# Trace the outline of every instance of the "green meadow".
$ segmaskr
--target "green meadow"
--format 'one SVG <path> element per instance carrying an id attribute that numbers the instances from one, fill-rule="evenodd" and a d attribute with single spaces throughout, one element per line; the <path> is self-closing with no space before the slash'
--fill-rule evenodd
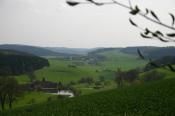
<path id="1" fill-rule="evenodd" d="M 106 57 L 107 58 L 103 61 L 101 61 L 100 60 L 99 65 L 93 65 L 89 64 L 85 61 L 69 60 L 61 59 L 57 58 L 53 59 L 49 59 L 50 67 L 45 68 L 35 72 L 36 76 L 38 80 L 42 80 L 44 78 L 49 81 L 56 82 L 68 83 L 71 81 L 76 81 L 82 78 L 83 77 L 91 77 L 95 79 L 97 79 L 102 75 L 107 75 L 104 70 L 110 70 L 115 71 L 118 69 L 116 68 L 121 68 L 123 70 L 127 70 L 139 67 L 142 67 L 147 63 L 139 58 L 138 56 L 130 55 L 122 53 L 118 50 L 113 50 L 111 51 L 110 51 L 99 53 L 101 55 Z M 30 80 L 24 75 L 17 77 L 20 83 L 26 83 Z M 71 65 L 75 62 L 81 62 L 85 63 L 81 66 L 76 66 L 76 68 L 67 66 L 70 65 Z M 110 78 L 110 76 L 107 77 Z"/>
<path id="2" fill-rule="evenodd" d="M 71 81 L 77 81 L 83 77 L 91 77 L 95 79 L 97 79 L 102 75 L 107 75 L 109 76 L 106 78 L 111 78 L 109 75 L 112 75 L 110 74 L 105 72 L 104 70 L 110 70 L 115 71 L 119 68 L 121 68 L 123 70 L 127 70 L 139 67 L 142 67 L 147 63 L 139 58 L 138 56 L 130 55 L 123 53 L 122 53 L 118 50 L 113 50 L 111 51 L 97 53 L 99 54 L 106 57 L 107 58 L 103 61 L 101 61 L 100 60 L 99 65 L 95 65 L 89 64 L 85 61 L 74 60 L 54 59 L 49 59 L 50 66 L 35 72 L 36 76 L 38 80 L 42 80 L 44 78 L 49 81 L 56 82 L 68 83 Z M 29 82 L 29 79 L 24 75 L 17 77 L 20 83 L 25 83 Z M 81 66 L 76 66 L 76 68 L 67 66 L 70 65 L 71 65 L 75 62 L 83 62 L 83 65 Z"/>
<path id="3" fill-rule="evenodd" d="M 175 95 L 175 79 L 173 78 L 174 79 L 170 79 L 153 82 L 143 84 L 135 85 L 118 89 L 110 90 L 102 92 L 96 93 L 90 95 L 86 95 L 65 100 L 59 100 L 51 102 L 44 103 L 33 105 L 27 107 L 17 108 L 13 110 L 5 112 L 0 113 L 3 116 L 58 116 L 174 116 L 175 114 L 175 99 L 174 101 Z"/>

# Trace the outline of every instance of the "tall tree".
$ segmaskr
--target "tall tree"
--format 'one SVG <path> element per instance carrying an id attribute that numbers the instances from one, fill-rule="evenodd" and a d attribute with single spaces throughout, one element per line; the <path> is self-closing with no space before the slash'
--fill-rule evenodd
<path id="1" fill-rule="evenodd" d="M 118 87 L 122 87 L 123 85 L 123 79 L 122 72 L 120 68 L 118 68 L 116 74 L 115 72 L 116 75 L 115 80 L 117 84 Z"/>
<path id="2" fill-rule="evenodd" d="M 9 106 L 9 110 L 10 109 L 12 108 L 12 104 L 16 97 L 20 92 L 20 87 L 16 79 L 12 77 L 8 77 L 6 83 L 6 90 L 7 98 Z"/>
<path id="3" fill-rule="evenodd" d="M 6 94 L 6 90 L 5 92 L 6 86 L 6 80 L 8 79 L 1 76 L 0 79 L 0 99 L 1 109 L 4 110 L 5 109 L 4 105 L 5 107 Z"/>
<path id="4" fill-rule="evenodd" d="M 14 77 L 10 77 L 6 76 L 4 77 L 0 77 L 0 97 L 1 109 L 4 110 L 5 108 L 5 103 L 8 103 L 9 105 L 10 110 L 12 108 L 12 104 L 16 97 L 20 92 L 20 86 L 17 81 Z"/>

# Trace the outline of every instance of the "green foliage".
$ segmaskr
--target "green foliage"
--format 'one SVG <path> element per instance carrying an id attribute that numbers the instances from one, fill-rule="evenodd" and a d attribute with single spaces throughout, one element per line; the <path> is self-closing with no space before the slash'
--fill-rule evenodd
<path id="1" fill-rule="evenodd" d="M 165 79 L 170 79 L 175 77 L 174 71 L 173 73 L 172 71 L 161 68 L 159 68 L 155 70 L 157 70 L 157 71 L 164 74 L 165 76 L 164 80 Z"/>
<path id="2" fill-rule="evenodd" d="M 94 82 L 93 78 L 89 77 L 84 77 L 82 78 L 77 82 L 82 83 L 86 83 L 90 85 L 90 84 L 94 83 Z"/>
<path id="3" fill-rule="evenodd" d="M 161 72 L 155 71 L 157 70 L 154 70 L 150 71 L 144 74 L 143 76 L 143 80 L 146 82 L 155 81 L 160 80 L 164 78 L 165 78 L 165 74 Z"/>
<path id="4" fill-rule="evenodd" d="M 34 91 L 32 92 L 26 92 L 21 96 L 17 97 L 15 101 L 14 100 L 14 104 L 13 107 L 16 108 L 20 108 L 24 106 L 28 106 L 33 104 L 37 104 L 41 103 L 46 102 L 49 100 L 47 99 L 51 99 L 51 101 L 58 99 L 55 97 L 57 97 L 56 95 L 48 94 L 47 94 L 43 92 Z"/>
<path id="5" fill-rule="evenodd" d="M 4 110 L 5 108 L 5 103 L 8 103 L 9 105 L 10 110 L 12 108 L 12 104 L 17 96 L 21 93 L 22 89 L 15 78 L 11 77 L 0 77 L 0 101 L 1 109 Z"/>
<path id="6" fill-rule="evenodd" d="M 42 58 L 32 55 L 20 52 L 13 51 L 9 50 L 0 50 L 0 75 L 18 75 L 25 74 L 27 72 L 31 72 L 42 68 L 46 66 L 49 66 L 48 60 L 43 58 Z"/>
<path id="7" fill-rule="evenodd" d="M 126 71 L 121 71 L 121 69 L 119 69 L 116 71 L 116 75 L 115 80 L 117 84 L 118 87 L 122 87 L 124 84 L 124 83 L 128 84 L 132 84 L 137 81 L 135 80 L 138 80 L 139 74 L 140 73 L 139 69 L 134 69 Z"/>
<path id="8" fill-rule="evenodd" d="M 77 97 L 72 99 L 68 99 L 63 101 L 56 101 L 48 103 L 46 103 L 38 105 L 34 105 L 10 111 L 2 112 L 0 115 L 5 116 L 25 116 L 29 115 L 36 116 L 52 116 L 50 115 L 57 116 L 121 116 L 125 115 L 134 116 L 163 116 L 167 115 L 168 116 L 172 115 L 171 116 L 175 115 L 175 100 L 174 102 L 175 94 L 175 79 L 167 79 L 169 80 L 158 81 L 150 83 L 147 83 L 143 85 L 139 85 L 131 86 L 128 88 L 117 89 L 98 93 L 85 96 Z"/>

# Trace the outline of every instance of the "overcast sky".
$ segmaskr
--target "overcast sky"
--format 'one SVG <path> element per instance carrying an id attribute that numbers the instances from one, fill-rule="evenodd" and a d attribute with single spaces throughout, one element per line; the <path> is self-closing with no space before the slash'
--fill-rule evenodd
<path id="1" fill-rule="evenodd" d="M 152 45 L 159 46 L 166 46 L 175 45 L 175 43 L 163 43 L 156 40 L 145 40 L 139 36 L 140 31 L 135 28 L 136 27 L 131 26 L 128 20 L 130 16 L 127 9 L 114 5 L 103 6 L 99 7 L 92 5 L 80 5 L 75 7 L 71 7 L 66 4 L 64 0 L 0 0 L 0 44 L 22 44 L 42 46 L 72 47 L 77 48 L 83 47 L 87 48 L 98 47 L 115 47 Z M 162 21 L 165 21 L 166 23 L 170 23 L 171 19 L 168 15 L 169 11 L 175 14 L 175 0 L 131 0 L 133 5 L 137 4 L 142 8 L 146 7 L 153 10 L 158 13 Z M 150 27 L 154 29 L 161 29 L 161 28 L 151 23 L 149 23 L 143 19 L 139 17 L 132 17 L 136 22 L 144 27 L 146 26 Z M 123 2 L 124 4 L 128 4 L 128 0 L 117 0 Z"/>

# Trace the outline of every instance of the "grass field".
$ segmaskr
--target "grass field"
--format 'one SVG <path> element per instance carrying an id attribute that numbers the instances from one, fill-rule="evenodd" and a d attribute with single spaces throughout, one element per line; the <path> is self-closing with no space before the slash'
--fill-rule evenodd
<path id="1" fill-rule="evenodd" d="M 64 101 L 57 101 L 46 103 L 35 105 L 29 107 L 25 107 L 18 109 L 14 109 L 14 110 L 1 113 L 0 115 L 5 116 L 60 116 L 174 116 L 175 114 L 175 83 L 175 79 L 173 78 L 174 79 L 170 79 L 153 82 L 137 85 L 133 85 L 129 87 L 111 90 L 97 93 L 89 95 L 82 96 L 70 99 L 68 99 Z"/>
<path id="2" fill-rule="evenodd" d="M 68 60 L 63 60 L 49 59 L 50 67 L 39 70 L 35 72 L 36 75 L 38 80 L 42 80 L 42 78 L 46 78 L 46 80 L 54 82 L 58 82 L 67 83 L 71 81 L 76 81 L 83 77 L 85 77 L 89 76 L 94 78 L 98 77 L 99 74 L 94 71 L 97 69 L 99 69 L 99 67 L 95 66 L 91 66 L 87 64 L 83 65 L 85 66 L 80 66 L 75 68 L 71 67 L 68 67 L 69 64 L 72 64 L 72 61 Z M 21 75 L 23 76 L 19 76 L 18 78 L 21 83 L 24 83 L 29 81 L 25 75 Z"/>
<path id="3" fill-rule="evenodd" d="M 157 71 L 164 73 L 165 75 L 165 79 L 174 78 L 175 78 L 175 73 L 169 70 L 166 70 L 161 68 L 156 70 L 159 70 Z"/>
<path id="4" fill-rule="evenodd" d="M 103 52 L 99 53 L 99 54 L 107 57 L 107 60 L 101 63 L 108 69 L 117 70 L 117 68 L 121 68 L 123 70 L 127 70 L 139 67 L 143 67 L 146 63 L 147 62 L 142 60 L 138 57 L 140 56 L 136 56 L 127 54 L 121 52 L 117 49 L 114 49 L 114 50 Z"/>
<path id="5" fill-rule="evenodd" d="M 171 71 L 171 70 L 167 68 L 167 69 L 162 68 L 159 68 L 151 70 L 152 72 L 154 70 L 158 72 L 163 74 L 164 75 L 164 79 L 168 79 L 175 78 L 175 73 Z M 140 78 L 143 78 L 143 75 L 146 73 L 151 72 L 149 71 L 147 72 L 145 72 L 140 74 Z"/>
<path id="6" fill-rule="evenodd" d="M 107 57 L 105 61 L 101 61 L 100 64 L 101 65 L 91 65 L 84 62 L 84 65 L 80 66 L 75 67 L 77 68 L 69 67 L 67 66 L 71 64 L 74 62 L 78 62 L 79 61 L 71 60 L 65 60 L 53 59 L 49 59 L 50 67 L 46 68 L 40 70 L 35 72 L 37 79 L 42 80 L 42 78 L 46 78 L 46 80 L 54 82 L 59 82 L 67 83 L 71 81 L 76 81 L 82 78 L 83 77 L 91 77 L 95 79 L 97 79 L 102 75 L 108 75 L 105 77 L 111 78 L 111 74 L 104 72 L 104 69 L 107 69 L 115 71 L 118 69 L 116 68 L 120 68 L 123 70 L 127 70 L 135 68 L 144 66 L 147 63 L 144 61 L 139 59 L 138 56 L 135 56 L 122 53 L 120 51 L 116 50 L 110 50 L 112 51 L 104 52 L 100 52 L 99 54 L 104 56 Z M 24 75 L 17 77 L 20 83 L 25 83 L 29 82 L 29 79 Z M 98 73 L 97 71 L 98 69 Z"/>
<path id="7" fill-rule="evenodd" d="M 50 99 L 50 96 L 53 100 L 54 99 L 57 97 L 51 94 L 47 94 L 43 92 L 33 91 L 35 92 L 28 92 L 24 93 L 21 97 L 17 98 L 18 99 L 14 102 L 14 106 L 12 107 L 16 107 L 15 108 L 24 106 L 29 105 L 42 103 L 47 101 L 49 97 Z"/>

